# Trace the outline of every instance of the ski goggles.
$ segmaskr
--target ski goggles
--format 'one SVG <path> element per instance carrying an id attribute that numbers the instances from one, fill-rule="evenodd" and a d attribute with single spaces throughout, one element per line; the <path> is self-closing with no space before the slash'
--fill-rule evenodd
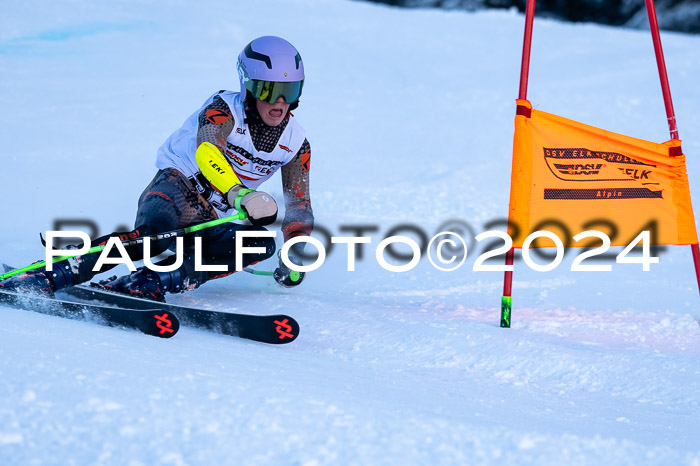
<path id="1" fill-rule="evenodd" d="M 286 104 L 291 104 L 299 100 L 302 90 L 304 81 L 286 82 L 281 82 L 254 80 L 250 80 L 245 83 L 245 87 L 250 91 L 254 98 L 269 103 L 273 103 L 277 101 L 282 96 Z"/>

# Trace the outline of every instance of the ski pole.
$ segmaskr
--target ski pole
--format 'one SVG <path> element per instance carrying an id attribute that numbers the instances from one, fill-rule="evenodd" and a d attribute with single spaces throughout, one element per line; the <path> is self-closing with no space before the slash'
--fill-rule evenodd
<path id="1" fill-rule="evenodd" d="M 274 272 L 258 270 L 246 268 L 244 271 L 254 275 L 261 276 L 274 276 Z M 297 282 L 300 278 L 300 272 L 295 270 L 290 270 L 290 277 L 293 282 Z"/>
<path id="2" fill-rule="evenodd" d="M 142 243 L 147 238 L 154 240 L 176 237 L 195 232 L 235 220 L 244 220 L 248 215 L 241 210 L 238 214 L 174 230 L 140 238 L 128 239 L 120 242 L 126 246 L 130 246 Z M 0 280 L 28 271 L 37 269 L 46 266 L 46 261 L 42 260 L 29 265 L 0 275 Z M 90 254 L 104 250 L 105 245 L 101 245 L 90 248 L 87 253 L 61 256 L 53 258 L 52 263 L 54 263 L 80 255 L 85 255 Z"/>
<path id="3" fill-rule="evenodd" d="M 246 272 L 254 275 L 263 276 L 273 276 L 274 272 L 268 271 L 257 270 L 248 268 L 244 269 L 242 269 Z"/>
<path id="4" fill-rule="evenodd" d="M 274 272 L 251 269 L 245 268 L 244 271 L 254 275 L 261 276 L 274 276 Z M 295 282 L 299 281 L 300 277 L 300 272 L 296 270 L 291 270 L 289 275 L 292 281 Z"/>

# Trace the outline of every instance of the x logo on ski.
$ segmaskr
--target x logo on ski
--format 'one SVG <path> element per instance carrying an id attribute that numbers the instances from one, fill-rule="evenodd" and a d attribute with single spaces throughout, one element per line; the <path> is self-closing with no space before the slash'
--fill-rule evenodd
<path id="1" fill-rule="evenodd" d="M 280 334 L 279 339 L 290 338 L 294 338 L 294 335 L 290 333 L 292 331 L 292 327 L 288 323 L 288 319 L 285 319 L 282 321 L 275 320 L 274 323 L 277 324 L 276 331 Z"/>
<path id="2" fill-rule="evenodd" d="M 171 328 L 172 326 L 172 322 L 169 318 L 168 320 L 169 314 L 165 312 L 162 316 L 154 315 L 154 317 L 157 321 L 156 325 L 160 330 L 160 334 L 168 333 L 172 333 L 175 331 Z"/>

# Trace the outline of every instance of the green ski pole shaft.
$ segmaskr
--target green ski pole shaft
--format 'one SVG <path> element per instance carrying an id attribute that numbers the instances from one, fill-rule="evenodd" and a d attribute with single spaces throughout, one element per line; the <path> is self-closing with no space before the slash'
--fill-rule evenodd
<path id="1" fill-rule="evenodd" d="M 221 218 L 199 224 L 141 238 L 129 239 L 120 242 L 126 246 L 130 246 L 143 243 L 146 238 L 153 240 L 158 240 L 168 238 L 172 238 L 199 231 L 218 225 L 236 220 L 242 220 L 247 218 L 247 214 L 242 211 L 235 215 Z M 0 280 L 28 271 L 37 269 L 46 266 L 46 261 L 43 260 L 29 265 L 0 275 Z M 105 245 L 91 247 L 86 253 L 61 256 L 53 258 L 52 264 L 64 260 L 81 255 L 91 254 L 105 250 Z"/>
<path id="2" fill-rule="evenodd" d="M 244 271 L 254 275 L 261 276 L 273 276 L 275 272 L 258 270 L 246 268 Z M 291 270 L 290 275 L 291 281 L 295 282 L 299 281 L 300 277 L 300 272 L 295 270 Z"/>
<path id="3" fill-rule="evenodd" d="M 246 268 L 244 271 L 251 274 L 261 276 L 272 276 L 274 272 L 269 271 L 265 271 L 252 269 Z"/>

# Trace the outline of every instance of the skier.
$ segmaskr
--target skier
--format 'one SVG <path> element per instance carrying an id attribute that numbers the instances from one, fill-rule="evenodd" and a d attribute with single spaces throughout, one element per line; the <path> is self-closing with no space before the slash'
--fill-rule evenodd
<path id="1" fill-rule="evenodd" d="M 92 244 L 104 244 L 110 236 L 144 237 L 235 214 L 237 209 L 246 212 L 251 225 L 227 223 L 196 232 L 202 239 L 202 258 L 205 265 L 227 265 L 229 272 L 195 271 L 194 235 L 186 236 L 183 265 L 172 272 L 157 272 L 144 267 L 130 274 L 101 281 L 102 285 L 111 290 L 163 302 L 166 292 L 179 292 L 197 287 L 209 280 L 235 272 L 235 235 L 242 230 L 265 231 L 264 226 L 276 222 L 277 206 L 271 195 L 255 189 L 281 168 L 286 211 L 282 225 L 284 240 L 311 233 L 314 221 L 309 190 L 310 145 L 304 130 L 290 112 L 298 107 L 305 76 L 301 56 L 290 43 L 280 37 L 264 36 L 251 41 L 239 55 L 237 64 L 240 81 L 240 92 L 222 90 L 214 94 L 173 133 L 158 150 L 156 164 L 158 172 L 140 196 L 134 230 L 126 233 L 113 233 L 94 240 Z M 89 280 L 114 266 L 106 265 L 98 272 L 92 272 L 99 254 L 87 254 L 55 263 L 51 273 L 42 268 L 0 280 L 0 289 L 48 294 Z M 265 253 L 243 254 L 243 268 L 269 258 L 275 253 L 274 238 L 244 238 L 245 247 L 264 247 Z M 304 273 L 294 273 L 280 259 L 273 278 L 285 287 L 297 286 L 304 280 Z M 173 237 L 152 242 L 151 253 L 156 256 L 174 245 Z M 303 242 L 291 247 L 288 255 L 291 262 L 302 266 Z M 144 258 L 142 244 L 125 247 L 132 261 Z M 172 255 L 156 265 L 170 265 L 175 261 Z M 109 257 L 119 257 L 114 250 Z"/>

